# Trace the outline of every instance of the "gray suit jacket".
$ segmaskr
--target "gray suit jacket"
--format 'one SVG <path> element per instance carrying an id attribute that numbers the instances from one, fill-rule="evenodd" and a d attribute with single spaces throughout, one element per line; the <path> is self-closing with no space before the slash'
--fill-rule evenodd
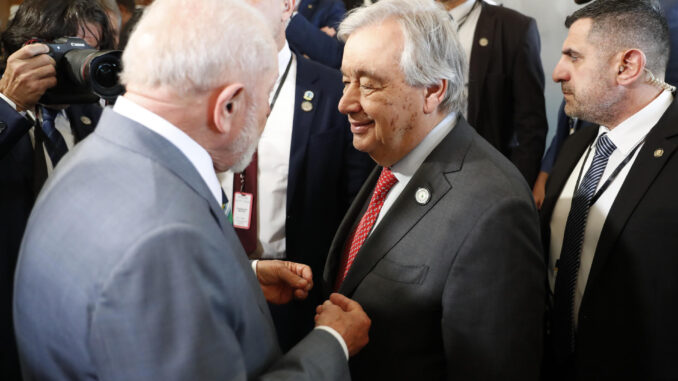
<path id="1" fill-rule="evenodd" d="M 542 351 L 542 327 L 545 302 L 545 269 L 541 251 L 537 214 L 527 184 L 514 166 L 475 132 L 464 119 L 460 119 L 456 126 L 423 163 L 401 194 L 362 246 L 339 291 L 360 303 L 372 320 L 369 344 L 349 362 L 353 380 L 533 380 L 538 378 Z M 377 168 L 359 193 L 336 234 L 324 273 L 325 287 L 332 287 L 348 234 L 359 219 L 369 199 L 381 168 Z M 424 206 L 417 203 L 414 196 L 418 188 L 428 188 L 432 197 Z"/>
<path id="2" fill-rule="evenodd" d="M 16 275 L 14 313 L 17 338 L 24 377 L 29 380 L 226 380 L 265 379 L 325 380 L 348 378 L 348 368 L 340 344 L 325 331 L 314 331 L 284 357 L 280 352 L 268 308 L 245 254 L 223 212 L 192 164 L 177 148 L 155 133 L 107 109 L 96 131 L 66 157 L 40 194 L 25 234 Z"/>

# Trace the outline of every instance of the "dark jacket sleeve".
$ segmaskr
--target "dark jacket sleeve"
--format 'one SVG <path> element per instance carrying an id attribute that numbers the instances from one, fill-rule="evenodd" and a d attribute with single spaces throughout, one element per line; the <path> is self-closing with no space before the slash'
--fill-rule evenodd
<path id="1" fill-rule="evenodd" d="M 298 14 L 290 20 L 286 30 L 287 40 L 293 49 L 324 65 L 338 69 L 340 68 L 343 55 L 344 44 L 335 38 L 331 37 L 309 22 L 303 15 Z"/>
<path id="2" fill-rule="evenodd" d="M 4 157 L 12 148 L 23 135 L 27 133 L 32 126 L 32 122 L 18 112 L 4 100 L 0 98 L 0 159 Z"/>
<path id="3" fill-rule="evenodd" d="M 530 18 L 521 47 L 518 51 L 513 68 L 513 96 L 514 100 L 513 125 L 514 136 L 516 145 L 510 155 L 510 159 L 522 173 L 530 185 L 534 184 L 538 173 L 545 145 L 545 140 L 548 127 L 545 110 L 544 87 L 544 75 L 540 55 L 540 41 L 539 34 L 535 20 Z"/>

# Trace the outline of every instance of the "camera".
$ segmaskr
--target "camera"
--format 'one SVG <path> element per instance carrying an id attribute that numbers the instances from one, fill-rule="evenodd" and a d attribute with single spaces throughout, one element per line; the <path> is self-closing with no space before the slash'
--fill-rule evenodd
<path id="1" fill-rule="evenodd" d="M 47 90 L 40 100 L 40 104 L 60 104 L 95 103 L 101 98 L 111 101 L 124 92 L 124 87 L 119 83 L 118 75 L 122 68 L 121 61 L 122 52 L 118 50 L 97 50 L 88 45 L 84 40 L 76 37 L 62 37 L 51 42 L 43 43 L 49 47 L 49 55 L 56 61 L 57 85 Z M 29 43 L 41 42 L 32 39 Z"/>

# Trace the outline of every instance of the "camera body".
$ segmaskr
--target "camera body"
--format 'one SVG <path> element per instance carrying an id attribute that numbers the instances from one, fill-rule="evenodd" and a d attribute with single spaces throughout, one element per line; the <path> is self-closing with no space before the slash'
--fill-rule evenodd
<path id="1" fill-rule="evenodd" d="M 49 55 L 56 61 L 57 85 L 47 90 L 40 100 L 40 104 L 60 104 L 95 103 L 101 98 L 111 101 L 124 92 L 124 87 L 118 82 L 118 75 L 122 68 L 121 57 L 122 52 L 117 50 L 97 50 L 88 45 L 84 40 L 76 37 L 62 37 L 52 42 L 43 43 L 49 47 Z M 34 40 L 29 42 L 38 42 Z"/>

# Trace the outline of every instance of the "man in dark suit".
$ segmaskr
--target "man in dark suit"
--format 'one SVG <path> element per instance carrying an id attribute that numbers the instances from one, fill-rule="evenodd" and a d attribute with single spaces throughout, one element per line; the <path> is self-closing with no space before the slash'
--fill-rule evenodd
<path id="1" fill-rule="evenodd" d="M 44 44 L 23 45 L 30 39 L 39 38 L 48 41 L 65 36 L 79 36 L 95 47 L 105 49 L 112 48 L 114 39 L 105 11 L 96 2 L 78 1 L 27 0 L 22 3 L 1 39 L 4 55 L 1 63 L 3 75 L 0 81 L 0 342 L 4 343 L 0 354 L 0 374 L 7 380 L 20 379 L 11 318 L 11 302 L 13 275 L 20 243 L 28 217 L 38 192 L 63 153 L 92 132 L 101 112 L 99 104 L 82 104 L 48 110 L 43 109 L 38 103 L 45 91 L 56 84 L 55 61 L 46 54 L 48 50 Z M 55 150 L 52 137 L 64 143 Z M 45 119 L 50 119 L 52 128 L 42 123 Z M 52 114 L 52 118 L 45 118 L 43 112 Z M 36 117 L 41 128 L 34 128 Z M 49 130 L 57 135 L 48 136 Z"/>
<path id="2" fill-rule="evenodd" d="M 346 118 L 336 109 L 343 90 L 339 72 L 307 59 L 290 49 L 286 41 L 284 29 L 295 7 L 295 0 L 251 1 L 265 14 L 278 15 L 270 21 L 278 24 L 274 38 L 278 45 L 278 79 L 272 93 L 271 109 L 266 128 L 258 144 L 257 161 L 252 163 L 245 172 L 245 188 L 240 186 L 240 174 L 236 174 L 235 188 L 231 172 L 220 175 L 222 186 L 230 200 L 234 192 L 253 193 L 253 218 L 247 230 L 236 223 L 236 230 L 247 242 L 243 244 L 251 258 L 285 259 L 309 265 L 313 271 L 315 284 L 321 283 L 326 256 L 334 234 L 352 200 L 375 165 L 367 154 L 357 151 L 352 144 L 352 137 Z M 315 307 L 324 300 L 320 289 L 312 290 L 307 299 L 280 306 L 271 306 L 282 349 L 289 349 L 307 334 L 314 326 Z M 251 175 L 257 178 L 253 185 L 249 180 Z"/>
<path id="3" fill-rule="evenodd" d="M 542 329 L 545 295 L 544 264 L 540 244 L 537 214 L 527 185 L 513 165 L 475 132 L 462 116 L 465 61 L 448 15 L 440 5 L 427 0 L 382 0 L 347 17 L 339 29 L 339 37 L 347 42 L 342 67 L 345 89 L 338 108 L 349 117 L 355 148 L 368 153 L 380 165 L 370 176 L 341 223 L 329 252 L 323 284 L 359 302 L 372 319 L 370 342 L 350 363 L 354 380 L 537 380 L 542 352 Z"/>
<path id="4" fill-rule="evenodd" d="M 549 178 L 541 217 L 545 249 L 547 253 L 549 283 L 553 295 L 549 321 L 550 361 L 547 368 L 550 378 L 571 380 L 674 379 L 678 373 L 677 320 L 678 279 L 675 275 L 678 265 L 678 228 L 677 135 L 678 109 L 672 92 L 676 89 L 662 81 L 669 50 L 669 37 L 666 21 L 648 2 L 628 0 L 596 0 L 567 18 L 569 33 L 563 45 L 563 55 L 553 73 L 553 79 L 561 84 L 566 103 L 565 112 L 570 116 L 594 122 L 600 127 L 583 129 L 566 140 Z"/>
<path id="5" fill-rule="evenodd" d="M 343 19 L 345 11 L 343 3 L 337 0 L 306 0 L 299 5 L 299 11 L 290 18 L 286 28 L 286 36 L 291 47 L 298 52 L 307 56 L 313 60 L 327 66 L 338 69 L 340 67 L 343 51 L 343 44 L 335 38 L 337 24 Z"/>
<path id="6" fill-rule="evenodd" d="M 521 172 L 530 186 L 534 184 L 539 170 L 548 128 L 546 116 L 544 93 L 544 76 L 540 56 L 540 37 L 535 20 L 510 9 L 490 4 L 481 0 L 448 0 L 443 2 L 457 23 L 458 34 L 469 61 L 468 86 L 468 108 L 465 113 L 469 122 L 479 133 L 508 158 Z"/>
<path id="7" fill-rule="evenodd" d="M 335 294 L 316 318 L 318 327 L 290 352 L 281 354 L 265 300 L 281 303 L 296 297 L 303 298 L 312 284 L 310 269 L 304 265 L 280 261 L 260 261 L 253 266 L 247 259 L 222 207 L 224 200 L 215 171 L 241 170 L 248 164 L 269 111 L 266 101 L 277 74 L 274 43 L 265 22 L 253 8 L 237 0 L 190 0 L 192 18 L 183 17 L 187 0 L 162 0 L 150 6 L 132 34 L 123 59 L 124 71 L 120 77 L 128 90 L 111 109 L 104 110 L 99 127 L 62 162 L 40 194 L 26 230 L 16 272 L 15 317 L 17 339 L 23 373 L 30 380 L 244 380 L 248 379 L 341 380 L 348 378 L 347 355 L 356 353 L 367 341 L 369 320 L 357 303 Z"/>

